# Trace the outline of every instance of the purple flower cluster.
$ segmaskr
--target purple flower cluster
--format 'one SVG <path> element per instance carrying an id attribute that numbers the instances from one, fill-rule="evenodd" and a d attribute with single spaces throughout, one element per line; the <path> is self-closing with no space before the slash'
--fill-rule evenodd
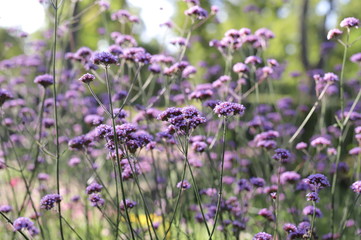
<path id="1" fill-rule="evenodd" d="M 361 194 L 361 181 L 357 181 L 355 182 L 351 185 L 351 187 L 352 191 L 358 194 Z"/>
<path id="2" fill-rule="evenodd" d="M 359 19 L 353 17 L 350 17 L 343 19 L 340 24 L 341 27 L 348 28 L 354 28 L 352 27 L 358 28 L 359 24 L 360 24 Z"/>
<path id="3" fill-rule="evenodd" d="M 44 87 L 45 88 L 46 88 L 54 83 L 54 81 L 53 76 L 48 74 L 43 74 L 45 75 L 40 75 L 35 78 L 34 83 L 36 83 Z"/>
<path id="4" fill-rule="evenodd" d="M 88 187 L 87 185 L 86 192 L 89 195 L 93 193 L 101 192 L 101 191 L 103 187 L 103 186 L 95 182 L 91 183 Z"/>
<path id="5" fill-rule="evenodd" d="M 96 207 L 101 207 L 103 206 L 105 202 L 104 200 L 101 196 L 101 194 L 97 193 L 91 193 L 89 197 L 89 201 L 91 202 L 91 206 Z"/>
<path id="6" fill-rule="evenodd" d="M 13 98 L 13 96 L 8 90 L 4 89 L 0 89 L 0 108 L 4 103 L 4 102 Z"/>
<path id="7" fill-rule="evenodd" d="M 137 202 L 130 200 L 126 199 L 125 201 L 126 203 L 126 207 L 127 209 L 131 209 L 135 207 L 137 204 Z M 121 201 L 120 204 L 120 209 L 124 211 L 125 210 L 124 201 Z"/>
<path id="8" fill-rule="evenodd" d="M 95 53 L 92 58 L 93 58 L 93 60 L 94 64 L 98 65 L 103 64 L 101 65 L 107 66 L 112 64 L 116 64 L 118 62 L 118 58 L 110 53 L 108 52 L 97 52 L 99 53 Z"/>
<path id="9" fill-rule="evenodd" d="M 169 108 L 158 115 L 158 120 L 165 121 L 166 121 L 170 124 L 170 128 L 172 128 L 180 134 L 187 134 L 198 126 L 206 122 L 205 118 L 201 116 L 200 112 L 194 107 L 192 106 L 187 106 L 189 107 L 178 108 L 174 108 L 176 107 Z"/>
<path id="10" fill-rule="evenodd" d="M 48 194 L 43 197 L 40 202 L 41 208 L 43 208 L 47 210 L 49 210 L 53 208 L 55 203 L 60 203 L 62 199 L 62 197 L 58 194 Z"/>
<path id="11" fill-rule="evenodd" d="M 272 235 L 265 232 L 260 232 L 256 234 L 255 234 L 253 238 L 251 239 L 254 240 L 271 240 L 273 239 Z"/>
<path id="12" fill-rule="evenodd" d="M 82 83 L 88 84 L 94 80 L 95 80 L 95 76 L 89 73 L 84 74 L 81 78 L 80 76 L 79 81 L 84 82 Z"/>
<path id="13" fill-rule="evenodd" d="M 24 229 L 28 230 L 31 236 L 35 236 L 39 234 L 39 230 L 36 228 L 34 224 L 29 218 L 25 217 L 19 217 L 13 222 L 13 226 L 16 231 L 20 231 Z"/>
<path id="14" fill-rule="evenodd" d="M 319 190 L 323 188 L 331 186 L 326 176 L 322 174 L 317 173 L 309 176 L 308 177 L 305 181 L 308 184 L 314 189 L 315 189 Z"/>
<path id="15" fill-rule="evenodd" d="M 236 115 L 243 115 L 245 110 L 245 107 L 241 104 L 229 102 L 222 102 L 218 104 L 217 104 L 213 110 L 220 117 L 224 116 L 225 117 Z"/>
<path id="16" fill-rule="evenodd" d="M 184 180 L 177 183 L 177 188 L 181 188 L 183 190 L 189 189 L 191 186 L 191 184 L 186 180 Z"/>

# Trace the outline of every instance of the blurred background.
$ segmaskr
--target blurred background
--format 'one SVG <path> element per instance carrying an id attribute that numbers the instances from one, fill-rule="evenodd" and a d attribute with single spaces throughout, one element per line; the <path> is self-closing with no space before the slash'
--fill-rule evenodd
<path id="1" fill-rule="evenodd" d="M 329 29 L 337 27 L 338 23 L 345 17 L 353 16 L 358 18 L 361 1 L 357 0 L 216 0 L 206 1 L 202 0 L 200 5 L 207 10 L 214 5 L 220 9 L 217 15 L 196 30 L 191 39 L 192 49 L 188 54 L 188 61 L 195 64 L 201 61 L 206 52 L 214 51 L 216 59 L 217 50 L 209 48 L 209 41 L 213 39 L 221 39 L 226 31 L 233 28 L 238 29 L 246 27 L 254 31 L 262 27 L 269 28 L 276 35 L 267 51 L 267 56 L 277 59 L 284 67 L 286 80 L 282 86 L 297 85 L 295 81 L 287 80 L 287 74 L 297 72 L 313 73 L 315 69 L 323 69 L 327 71 L 336 71 L 342 55 L 342 48 L 334 41 L 327 41 L 326 36 Z M 103 12 L 98 5 L 99 1 L 87 0 L 65 0 L 61 8 L 60 25 L 60 31 L 68 32 L 67 38 L 72 40 L 70 46 L 64 46 L 66 51 L 74 51 L 82 46 L 87 46 L 94 50 L 105 50 L 111 43 L 108 35 L 114 31 L 120 31 L 119 23 L 111 20 L 111 14 L 120 9 L 126 9 L 140 18 L 140 23 L 129 29 L 125 29 L 126 33 L 134 35 L 141 44 L 151 53 L 162 51 L 170 54 L 177 49 L 168 42 L 173 38 L 182 35 L 176 26 L 170 29 L 160 25 L 166 22 L 171 22 L 181 29 L 184 19 L 184 12 L 188 6 L 181 0 L 132 0 L 100 1 L 110 3 L 110 8 Z M 0 40 L 7 50 L 0 53 L 0 58 L 5 59 L 25 51 L 24 45 L 32 40 L 47 37 L 43 35 L 52 31 L 52 10 L 49 6 L 49 0 L 14 0 L 0 2 Z M 357 65 L 352 65 L 349 72 L 354 74 L 357 69 Z M 18 38 L 19 34 L 27 35 L 27 38 Z M 77 16 L 76 21 L 66 21 Z M 199 72 L 198 78 L 202 78 L 203 73 Z M 353 47 L 351 51 L 357 51 L 358 47 Z"/>

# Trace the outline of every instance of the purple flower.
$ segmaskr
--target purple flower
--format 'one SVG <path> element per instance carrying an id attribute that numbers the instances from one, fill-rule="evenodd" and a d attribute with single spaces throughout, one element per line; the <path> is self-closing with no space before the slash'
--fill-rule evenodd
<path id="1" fill-rule="evenodd" d="M 353 17 L 349 17 L 344 19 L 343 19 L 340 24 L 341 27 L 350 28 L 354 27 L 357 28 L 358 28 L 359 24 L 359 19 Z"/>
<path id="2" fill-rule="evenodd" d="M 126 199 L 125 201 L 126 203 L 126 208 L 129 209 L 130 209 L 134 208 L 137 204 L 137 202 L 130 200 Z M 125 210 L 124 203 L 124 201 L 121 201 L 120 204 L 120 208 L 121 210 Z"/>
<path id="3" fill-rule="evenodd" d="M 326 176 L 322 174 L 317 173 L 317 174 L 310 175 L 306 180 L 305 178 L 305 182 L 316 189 L 320 189 L 331 186 Z"/>
<path id="4" fill-rule="evenodd" d="M 275 153 L 272 158 L 277 161 L 280 161 L 282 163 L 286 163 L 290 161 L 291 154 L 288 150 L 279 148 L 275 150 Z"/>
<path id="5" fill-rule="evenodd" d="M 301 142 L 296 145 L 296 149 L 299 150 L 306 149 L 308 145 L 306 144 L 308 143 L 302 142 Z"/>
<path id="6" fill-rule="evenodd" d="M 103 123 L 104 119 L 104 117 L 93 114 L 89 115 L 88 115 L 84 118 L 84 122 L 91 125 L 96 126 L 97 126 Z"/>
<path id="7" fill-rule="evenodd" d="M 351 189 L 356 193 L 361 194 L 361 181 L 357 181 L 355 182 L 351 185 Z"/>
<path id="8" fill-rule="evenodd" d="M 206 18 L 208 16 L 208 12 L 204 9 L 200 7 L 197 5 L 195 6 L 193 6 L 188 9 L 184 12 L 186 16 L 187 15 L 189 16 L 193 15 L 197 17 L 196 18 L 200 20 Z"/>
<path id="9" fill-rule="evenodd" d="M 17 218 L 13 223 L 13 227 L 14 225 L 15 230 L 19 231 L 25 228 L 26 229 L 28 229 L 34 226 L 34 224 L 29 218 L 25 217 L 21 217 Z"/>
<path id="10" fill-rule="evenodd" d="M 91 206 L 95 207 L 99 207 L 103 206 L 105 202 L 103 198 L 101 198 L 101 194 L 97 193 L 92 193 L 89 197 L 89 201 L 91 202 Z"/>
<path id="11" fill-rule="evenodd" d="M 311 192 L 306 195 L 307 201 L 309 201 L 318 202 L 320 198 L 319 197 L 317 192 Z"/>
<path id="12" fill-rule="evenodd" d="M 182 72 L 182 77 L 185 78 L 189 78 L 191 75 L 196 73 L 197 71 L 197 69 L 193 66 L 190 65 L 186 67 Z"/>
<path id="13" fill-rule="evenodd" d="M 80 150 L 81 150 L 87 146 L 92 142 L 92 140 L 89 136 L 85 135 L 80 135 L 82 136 L 78 136 L 70 140 L 69 139 L 68 145 L 71 149 Z"/>
<path id="14" fill-rule="evenodd" d="M 220 102 L 214 109 L 214 111 L 219 117 L 224 116 L 226 117 L 234 115 L 243 115 L 245 108 L 243 105 L 237 103 L 227 102 Z"/>
<path id="15" fill-rule="evenodd" d="M 356 63 L 357 63 L 361 62 L 361 52 L 359 53 L 354 54 L 350 57 L 350 61 Z"/>
<path id="16" fill-rule="evenodd" d="M 287 183 L 295 183 L 300 180 L 301 177 L 300 174 L 297 173 L 293 171 L 285 171 L 287 172 L 283 172 L 280 176 L 280 183 L 283 185 Z"/>
<path id="17" fill-rule="evenodd" d="M 316 208 L 311 205 L 307 206 L 302 210 L 302 212 L 304 215 L 308 215 L 313 216 L 314 213 L 315 215 L 315 217 L 321 218 L 323 216 L 321 211 L 319 210 L 321 209 Z"/>
<path id="18" fill-rule="evenodd" d="M 0 208 L 0 212 L 5 213 L 10 213 L 8 212 L 12 211 L 12 207 L 9 205 L 1 205 Z"/>
<path id="19" fill-rule="evenodd" d="M 329 31 L 327 35 L 327 39 L 330 40 L 338 37 L 342 35 L 343 33 L 341 30 L 337 29 L 333 29 L 329 30 Z"/>
<path id="20" fill-rule="evenodd" d="M 246 58 L 245 61 L 246 64 L 258 64 L 262 63 L 261 57 L 260 59 L 258 56 L 250 56 Z"/>
<path id="21" fill-rule="evenodd" d="M 297 232 L 297 227 L 293 224 L 289 223 L 285 223 L 283 226 L 283 230 L 284 230 L 288 233 Z"/>
<path id="22" fill-rule="evenodd" d="M 240 63 L 236 63 L 233 67 L 233 71 L 236 73 L 244 73 L 249 71 L 248 66 L 246 64 L 239 62 Z"/>
<path id="23" fill-rule="evenodd" d="M 89 73 L 84 74 L 81 78 L 80 76 L 79 81 L 83 82 L 84 83 L 88 84 L 94 80 L 95 80 L 95 76 Z"/>
<path id="24" fill-rule="evenodd" d="M 4 89 L 0 89 L 0 107 L 2 106 L 4 102 L 13 98 L 13 96 L 8 90 Z"/>
<path id="25" fill-rule="evenodd" d="M 324 137 L 319 137 L 315 138 L 315 139 L 311 141 L 311 146 L 313 147 L 322 146 L 322 147 L 331 145 L 331 141 Z"/>
<path id="26" fill-rule="evenodd" d="M 254 240 L 272 240 L 273 236 L 272 238 L 272 235 L 264 232 L 260 232 L 256 234 L 255 234 L 253 238 L 251 239 Z"/>
<path id="27" fill-rule="evenodd" d="M 183 190 L 189 189 L 191 186 L 191 185 L 187 180 L 183 180 L 183 181 L 178 182 L 176 186 L 178 187 L 176 188 L 181 188 Z"/>
<path id="28" fill-rule="evenodd" d="M 53 76 L 48 74 L 43 74 L 45 75 L 40 75 L 35 78 L 34 83 L 36 83 L 44 87 L 45 88 L 53 84 L 54 82 Z"/>
<path id="29" fill-rule="evenodd" d="M 196 108 L 192 106 L 187 106 L 189 107 L 177 108 L 173 107 L 169 108 L 158 115 L 158 120 L 166 121 L 171 124 L 170 127 L 173 128 L 181 134 L 185 134 L 189 132 L 190 130 L 194 129 L 201 124 L 205 123 L 206 119 L 200 115 L 200 113 Z"/>
<path id="30" fill-rule="evenodd" d="M 253 186 L 258 187 L 263 187 L 265 184 L 266 183 L 264 179 L 262 178 L 257 177 L 253 177 L 249 179 L 251 180 L 250 181 Z"/>
<path id="31" fill-rule="evenodd" d="M 46 208 L 44 209 L 49 210 L 53 208 L 54 207 L 54 203 L 60 203 L 62 199 L 62 197 L 58 194 L 48 194 L 42 198 L 40 202 L 41 208 Z"/>
<path id="32" fill-rule="evenodd" d="M 86 193 L 89 195 L 93 193 L 101 192 L 101 191 L 103 187 L 103 186 L 95 182 L 91 183 L 86 189 Z"/>
<path id="33" fill-rule="evenodd" d="M 352 155 L 357 155 L 361 154 L 361 147 L 354 147 L 356 148 L 351 148 L 353 149 L 349 150 L 349 154 Z"/>
<path id="34" fill-rule="evenodd" d="M 246 179 L 240 179 L 237 184 L 238 186 L 238 190 L 239 192 L 244 191 L 250 191 L 252 188 L 248 180 Z"/>
<path id="35" fill-rule="evenodd" d="M 274 215 L 273 215 L 272 211 L 269 210 L 265 208 L 264 208 L 260 210 L 259 209 L 258 215 L 259 215 L 265 218 L 269 221 L 274 221 L 275 219 Z"/>
<path id="36" fill-rule="evenodd" d="M 112 64 L 116 64 L 118 62 L 118 58 L 110 53 L 108 52 L 99 52 L 94 54 L 93 59 L 94 64 L 98 65 L 102 64 L 106 66 Z"/>
<path id="37" fill-rule="evenodd" d="M 337 75 L 331 72 L 327 73 L 325 73 L 323 77 L 323 78 L 326 82 L 333 83 L 339 80 Z"/>

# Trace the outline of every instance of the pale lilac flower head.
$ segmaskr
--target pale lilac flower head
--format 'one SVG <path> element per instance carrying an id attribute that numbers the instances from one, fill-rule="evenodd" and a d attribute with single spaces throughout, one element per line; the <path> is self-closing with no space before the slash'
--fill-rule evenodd
<path id="1" fill-rule="evenodd" d="M 130 200 L 126 199 L 125 201 L 127 210 L 128 209 L 131 209 L 135 207 L 137 204 L 137 202 Z M 124 211 L 125 210 L 124 201 L 121 201 L 120 204 L 120 209 Z"/>
<path id="2" fill-rule="evenodd" d="M 194 16 L 198 19 L 200 20 L 206 18 L 208 16 L 208 12 L 204 9 L 197 5 L 196 5 L 194 6 L 193 6 L 188 9 L 184 12 L 186 15 L 191 16 L 193 15 Z"/>
<path id="3" fill-rule="evenodd" d="M 323 78 L 326 82 L 333 83 L 339 80 L 337 75 L 331 72 L 327 73 L 325 73 L 323 77 Z"/>
<path id="4" fill-rule="evenodd" d="M 361 147 L 354 147 L 356 148 L 351 148 L 353 149 L 349 150 L 349 154 L 352 155 L 357 155 L 361 154 Z"/>
<path id="5" fill-rule="evenodd" d="M 285 223 L 283 226 L 283 230 L 284 230 L 288 233 L 297 232 L 297 227 L 293 224 L 289 223 Z"/>
<path id="6" fill-rule="evenodd" d="M 355 182 L 351 185 L 351 189 L 356 193 L 361 194 L 361 181 L 357 181 Z"/>
<path id="7" fill-rule="evenodd" d="M 256 56 L 250 56 L 246 58 L 245 61 L 246 64 L 258 64 L 262 63 L 262 61 L 260 57 Z"/>
<path id="8" fill-rule="evenodd" d="M 233 71 L 236 73 L 244 73 L 249 71 L 248 66 L 246 64 L 239 62 L 240 63 L 236 63 L 233 67 Z"/>
<path id="9" fill-rule="evenodd" d="M 350 61 L 356 63 L 360 63 L 361 61 L 361 52 L 359 53 L 354 54 L 350 57 Z"/>
<path id="10" fill-rule="evenodd" d="M 275 37 L 274 33 L 270 30 L 266 28 L 261 28 L 259 29 L 255 32 L 255 34 L 256 36 L 261 37 L 267 39 L 271 39 Z"/>
<path id="11" fill-rule="evenodd" d="M 245 108 L 243 105 L 237 103 L 227 102 L 221 102 L 221 103 L 215 106 L 214 111 L 219 117 L 224 116 L 226 117 L 234 115 L 243 115 Z"/>
<path id="12" fill-rule="evenodd" d="M 9 205 L 1 205 L 0 208 L 0 212 L 5 213 L 10 213 L 8 212 L 12 211 L 12 207 Z"/>
<path id="13" fill-rule="evenodd" d="M 344 19 L 343 19 L 340 24 L 341 27 L 350 28 L 354 27 L 357 28 L 358 28 L 359 24 L 359 19 L 353 17 L 349 17 Z"/>
<path id="14" fill-rule="evenodd" d="M 301 177 L 297 172 L 291 171 L 287 171 L 282 173 L 281 172 L 280 179 L 280 183 L 283 185 L 287 183 L 295 183 L 299 181 Z"/>
<path id="15" fill-rule="evenodd" d="M 271 211 L 266 208 L 262 208 L 264 209 L 259 210 L 258 215 L 259 215 L 265 218 L 269 221 L 271 221 L 271 222 L 275 220 L 275 218 L 272 212 L 273 211 Z"/>
<path id="16" fill-rule="evenodd" d="M 308 144 L 304 142 L 300 142 L 296 145 L 296 149 L 299 150 L 306 149 L 308 145 L 306 145 Z"/>
<path id="17" fill-rule="evenodd" d="M 95 80 L 95 76 L 89 73 L 84 74 L 81 78 L 80 76 L 79 81 L 83 82 L 84 83 L 88 84 L 94 80 Z"/>
<path id="18" fill-rule="evenodd" d="M 177 188 L 181 188 L 183 190 L 189 189 L 191 186 L 191 184 L 186 180 L 184 180 L 177 183 Z"/>
<path id="19" fill-rule="evenodd" d="M 333 29 L 329 30 L 329 31 L 327 35 L 327 39 L 330 40 L 338 37 L 342 35 L 343 33 L 341 30 L 337 29 Z"/>
<path id="20" fill-rule="evenodd" d="M 53 84 L 54 82 L 53 76 L 48 74 L 43 74 L 45 75 L 40 75 L 35 78 L 34 83 L 36 83 L 44 87 L 45 88 Z"/>
<path id="21" fill-rule="evenodd" d="M 256 234 L 255 234 L 253 238 L 251 239 L 254 240 L 271 240 L 273 239 L 272 235 L 265 232 L 260 232 Z"/>
<path id="22" fill-rule="evenodd" d="M 315 138 L 315 139 L 311 141 L 311 146 L 314 147 L 322 146 L 322 147 L 326 146 L 330 146 L 331 145 L 331 141 L 324 137 L 319 137 Z"/>
<path id="23" fill-rule="evenodd" d="M 313 216 L 314 212 L 315 213 L 315 217 L 320 218 L 323 216 L 323 215 L 320 209 L 316 208 L 311 205 L 307 206 L 302 210 L 303 215 L 304 214 L 305 215 Z"/>

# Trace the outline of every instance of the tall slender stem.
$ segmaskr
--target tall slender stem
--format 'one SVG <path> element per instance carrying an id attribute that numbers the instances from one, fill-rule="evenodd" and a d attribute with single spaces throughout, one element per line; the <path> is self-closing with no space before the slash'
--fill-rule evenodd
<path id="1" fill-rule="evenodd" d="M 224 163 L 225 147 L 226 129 L 227 121 L 227 117 L 224 117 L 223 124 L 223 133 L 222 140 L 223 146 L 222 146 L 221 165 L 221 171 L 219 181 L 220 187 L 218 199 L 217 204 L 217 208 L 215 216 L 214 225 L 212 229 L 211 234 L 208 239 L 212 239 L 217 223 L 218 217 L 220 213 L 220 206 L 222 198 L 223 184 L 223 179 Z"/>
<path id="2" fill-rule="evenodd" d="M 59 138 L 58 113 L 57 106 L 57 99 L 56 78 L 56 55 L 57 39 L 58 17 L 58 0 L 55 0 L 54 7 L 54 41 L 52 57 L 53 71 L 53 78 L 54 82 L 53 87 L 54 112 L 55 123 L 56 141 L 56 176 L 57 192 L 60 196 L 60 159 Z M 59 219 L 60 231 L 61 239 L 64 240 L 61 211 L 61 205 L 59 202 L 58 206 L 58 210 L 59 214 L 58 219 Z"/>
<path id="3" fill-rule="evenodd" d="M 126 202 L 124 186 L 122 177 L 122 173 L 119 155 L 118 142 L 118 138 L 116 130 L 115 118 L 113 110 L 112 98 L 111 95 L 109 78 L 108 73 L 108 66 L 105 66 L 106 80 L 107 90 L 109 102 L 110 111 L 111 115 L 112 125 L 114 137 L 115 149 L 116 157 L 118 168 L 119 177 L 121 189 L 122 198 L 124 206 L 129 229 L 131 233 L 132 239 L 135 240 L 135 237 L 133 229 L 131 223 Z M 117 224 L 116 239 L 118 235 L 118 230 L 120 221 L 120 217 L 119 219 L 120 214 L 119 213 L 117 217 L 117 221 L 116 226 Z"/>
<path id="4" fill-rule="evenodd" d="M 340 102 L 341 114 L 339 128 L 340 126 L 340 135 L 338 139 L 337 154 L 335 166 L 336 166 L 336 170 L 333 176 L 332 182 L 331 193 L 331 231 L 332 237 L 334 233 L 335 217 L 335 192 L 338 172 L 337 169 L 341 156 L 343 141 L 344 125 L 345 127 L 344 120 L 344 86 L 343 88 L 344 82 L 344 74 L 345 64 L 347 56 L 347 53 L 349 45 L 349 30 L 348 28 L 347 36 L 347 40 L 345 45 L 344 46 L 344 51 L 342 64 L 342 68 L 340 78 Z"/>

